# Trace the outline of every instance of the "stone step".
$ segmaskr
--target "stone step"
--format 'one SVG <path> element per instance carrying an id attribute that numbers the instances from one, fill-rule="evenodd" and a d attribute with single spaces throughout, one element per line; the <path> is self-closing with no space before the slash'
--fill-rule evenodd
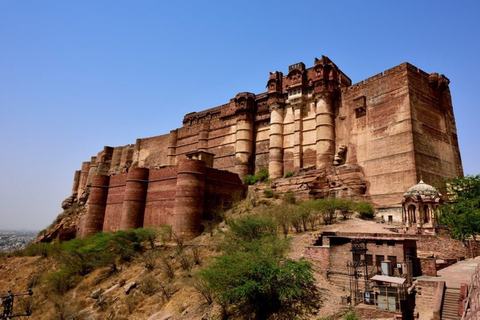
<path id="1" fill-rule="evenodd" d="M 460 318 L 458 314 L 459 299 L 460 295 L 460 291 L 459 289 L 451 288 L 447 288 L 445 291 L 443 301 L 443 305 L 442 309 L 441 318 L 443 320 L 457 320 Z"/>

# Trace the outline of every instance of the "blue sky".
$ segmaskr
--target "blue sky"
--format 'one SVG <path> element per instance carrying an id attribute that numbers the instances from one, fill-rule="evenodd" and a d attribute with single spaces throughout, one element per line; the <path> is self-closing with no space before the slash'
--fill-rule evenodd
<path id="1" fill-rule="evenodd" d="M 180 126 L 185 114 L 226 103 L 240 91 L 264 92 L 269 72 L 277 70 L 286 73 L 289 65 L 302 61 L 310 68 L 316 56 L 328 55 L 355 83 L 406 61 L 428 72 L 443 73 L 449 78 L 465 174 L 479 174 L 480 107 L 478 101 L 478 76 L 480 72 L 480 1 L 420 1 L 113 1 L 31 1 L 1 0 L 0 5 L 0 196 L 0 229 L 25 229 L 38 230 L 48 226 L 61 211 L 60 202 L 70 194 L 74 171 L 106 145 L 113 146 L 135 143 L 136 138 L 163 134 Z"/>

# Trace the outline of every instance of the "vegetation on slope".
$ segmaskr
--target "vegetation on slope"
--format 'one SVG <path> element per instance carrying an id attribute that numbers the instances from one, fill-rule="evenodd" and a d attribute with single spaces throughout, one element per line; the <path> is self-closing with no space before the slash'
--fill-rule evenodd
<path id="1" fill-rule="evenodd" d="M 446 205 L 441 207 L 440 222 L 450 227 L 452 237 L 462 241 L 471 236 L 477 236 L 480 232 L 480 175 L 473 176 L 457 177 L 445 180 L 445 187 L 442 193 L 446 194 Z"/>
<path id="2" fill-rule="evenodd" d="M 291 233 L 317 229 L 320 224 L 333 223 L 336 218 L 350 218 L 355 203 L 351 200 L 322 200 L 297 203 L 294 194 L 287 194 L 282 197 L 276 196 L 262 200 L 256 199 L 239 204 L 228 214 L 223 213 L 215 221 L 205 222 L 205 232 L 201 237 L 185 243 L 173 234 L 170 228 L 126 230 L 113 233 L 100 233 L 91 237 L 60 243 L 40 243 L 8 255 L 18 256 L 29 264 L 30 272 L 23 280 L 11 278 L 10 284 L 0 281 L 0 289 L 5 290 L 14 283 L 14 290 L 23 291 L 28 287 L 34 287 L 34 316 L 40 314 L 43 319 L 97 319 L 161 318 L 168 315 L 173 319 L 212 319 L 231 318 L 263 319 L 315 317 L 311 311 L 319 311 L 318 295 L 312 298 L 316 290 L 314 283 L 312 266 L 306 261 L 288 259 L 285 254 L 290 242 L 288 238 Z"/>
<path id="3" fill-rule="evenodd" d="M 223 245 L 224 253 L 216 257 L 214 262 L 199 272 L 199 276 L 206 284 L 206 289 L 214 294 L 214 298 L 222 307 L 224 318 L 230 313 L 246 319 L 293 318 L 308 314 L 317 307 L 318 296 L 311 263 L 303 260 L 297 262 L 284 256 L 289 243 L 287 239 L 280 239 L 277 235 L 277 230 L 274 220 L 266 216 L 256 215 L 249 215 L 229 222 L 230 229 L 226 233 Z"/>

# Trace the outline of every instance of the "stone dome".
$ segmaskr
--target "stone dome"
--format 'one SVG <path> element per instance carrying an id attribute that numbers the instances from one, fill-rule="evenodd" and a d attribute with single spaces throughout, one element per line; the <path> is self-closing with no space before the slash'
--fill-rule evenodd
<path id="1" fill-rule="evenodd" d="M 404 198 L 411 197 L 428 197 L 432 198 L 441 197 L 441 195 L 434 187 L 423 182 L 423 180 L 419 180 L 421 181 L 417 184 L 408 189 L 404 194 Z"/>

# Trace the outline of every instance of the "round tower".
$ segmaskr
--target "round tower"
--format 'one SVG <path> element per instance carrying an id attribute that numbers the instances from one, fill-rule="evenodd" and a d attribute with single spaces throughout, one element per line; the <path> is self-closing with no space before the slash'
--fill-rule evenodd
<path id="1" fill-rule="evenodd" d="M 79 231 L 79 236 L 83 237 L 87 237 L 102 231 L 103 227 L 104 220 L 109 186 L 110 176 L 102 175 L 94 175 L 92 179 L 90 190 L 90 195 L 88 201 L 88 208 L 84 220 L 81 224 L 81 227 Z"/>
<path id="2" fill-rule="evenodd" d="M 315 64 L 313 72 L 313 77 L 312 81 L 315 100 L 316 114 L 316 168 L 322 168 L 333 165 L 335 150 L 335 133 L 334 110 L 334 100 L 338 92 L 340 86 L 339 79 L 340 72 L 337 66 L 328 58 L 322 55 L 321 59 L 315 59 Z"/>
<path id="3" fill-rule="evenodd" d="M 278 178 L 283 176 L 283 116 L 284 112 L 283 108 L 284 107 L 277 103 L 270 105 L 270 110 L 271 114 L 270 119 L 269 152 L 269 174 L 271 178 Z"/>
<path id="4" fill-rule="evenodd" d="M 255 103 L 255 95 L 252 93 L 244 92 L 236 95 L 233 101 L 235 105 L 235 112 L 237 117 L 236 128 L 235 159 L 235 170 L 242 180 L 247 175 L 252 173 L 251 165 L 253 152 L 253 135 Z"/>
<path id="5" fill-rule="evenodd" d="M 172 220 L 172 228 L 176 235 L 185 239 L 190 239 L 200 234 L 201 230 L 201 221 L 203 214 L 205 190 L 205 162 L 191 159 L 182 159 L 179 163 L 178 167 L 177 182 L 175 200 L 175 205 Z"/>
<path id="6" fill-rule="evenodd" d="M 316 100 L 316 151 L 317 155 L 316 166 L 318 168 L 327 167 L 333 164 L 335 149 L 335 130 L 334 125 L 333 102 L 333 93 L 329 92 L 321 92 L 315 96 Z"/>
<path id="7" fill-rule="evenodd" d="M 127 177 L 120 224 L 120 229 L 139 228 L 143 226 L 145 203 L 148 185 L 149 169 L 147 168 L 140 168 L 130 168 Z"/>

